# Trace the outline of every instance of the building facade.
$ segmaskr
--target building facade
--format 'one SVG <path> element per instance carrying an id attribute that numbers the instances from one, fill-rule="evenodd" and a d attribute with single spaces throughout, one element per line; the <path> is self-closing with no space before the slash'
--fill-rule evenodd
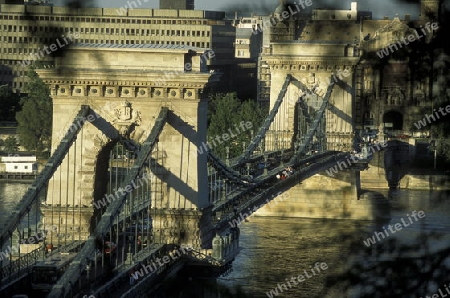
<path id="1" fill-rule="evenodd" d="M 324 10 L 314 9 L 309 18 L 290 17 L 270 27 L 271 33 L 270 46 L 263 48 L 260 59 L 258 95 L 261 104 L 265 103 L 267 90 L 270 90 L 270 108 L 276 100 L 286 74 L 291 74 L 312 89 L 315 88 L 317 95 L 323 96 L 326 86 L 327 78 L 333 74 L 342 74 L 345 70 L 347 77 L 337 76 L 352 88 L 352 94 L 345 94 L 334 88 L 331 99 L 334 111 L 327 111 L 327 138 L 329 142 L 329 149 L 352 150 L 352 136 L 354 132 L 377 130 L 379 135 L 390 137 L 402 135 L 417 135 L 413 123 L 423 118 L 424 110 L 430 110 L 438 105 L 439 98 L 433 90 L 432 85 L 437 80 L 424 70 L 434 67 L 430 52 L 417 50 L 430 44 L 437 33 L 439 25 L 440 0 L 423 0 L 421 4 L 421 17 L 417 20 L 411 20 L 410 14 L 401 18 L 373 20 L 370 12 L 358 10 L 357 3 L 352 3 L 350 10 Z M 276 131 L 295 131 L 293 115 L 293 108 L 286 104 L 282 109 L 285 119 L 280 119 Z M 289 3 L 284 2 L 276 9 L 274 15 L 288 10 Z M 401 41 L 409 38 L 417 44 L 410 45 L 410 52 L 405 52 L 406 45 Z M 298 97 L 293 89 L 288 101 L 296 103 Z M 338 119 L 343 120 L 339 127 L 335 127 Z"/>
<path id="2" fill-rule="evenodd" d="M 235 28 L 230 20 L 226 20 L 224 12 L 183 9 L 93 8 L 78 8 L 60 7 L 42 4 L 38 5 L 16 4 L 0 4 L 0 85 L 7 84 L 11 86 L 15 92 L 21 92 L 25 86 L 26 80 L 27 65 L 37 63 L 43 67 L 53 67 L 55 57 L 63 57 L 66 49 L 73 44 L 80 43 L 115 45 L 121 45 L 125 46 L 143 44 L 170 45 L 176 46 L 182 45 L 205 49 L 212 49 L 216 56 L 207 63 L 210 70 L 222 71 L 226 75 L 231 76 L 231 66 L 235 63 L 234 54 Z"/>
<path id="3" fill-rule="evenodd" d="M 37 161 L 36 156 L 5 156 L 0 158 L 0 172 L 13 173 L 37 173 L 38 169 L 38 165 Z"/>
<path id="4" fill-rule="evenodd" d="M 160 3 L 159 7 L 162 9 L 176 9 L 189 10 L 193 10 L 194 8 L 194 0 L 160 0 L 159 3 Z"/>

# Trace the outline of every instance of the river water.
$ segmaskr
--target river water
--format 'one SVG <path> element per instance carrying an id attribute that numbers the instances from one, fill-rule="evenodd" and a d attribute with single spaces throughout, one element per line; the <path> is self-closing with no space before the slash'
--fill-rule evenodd
<path id="1" fill-rule="evenodd" d="M 242 250 L 233 263 L 233 270 L 229 275 L 219 278 L 217 282 L 202 280 L 175 280 L 167 283 L 157 297 L 189 298 L 200 297 L 270 297 L 270 291 L 278 287 L 278 297 L 335 297 L 382 297 L 425 297 L 428 293 L 430 298 L 440 289 L 445 290 L 446 285 L 450 286 L 450 233 L 450 193 L 442 191 L 433 192 L 425 191 L 398 190 L 393 192 L 376 190 L 389 199 L 391 207 L 387 220 L 377 221 L 325 220 L 318 219 L 259 217 L 254 216 L 241 225 L 240 245 Z M 387 229 L 389 236 L 376 238 L 378 244 L 367 246 L 363 243 L 377 231 L 384 231 L 383 226 Z M 318 263 L 326 263 L 328 269 L 312 274 L 310 267 Z M 422 211 L 423 219 L 416 215 L 418 221 L 411 216 L 413 211 Z M 297 280 L 295 285 L 290 278 L 304 276 L 301 283 Z M 395 231 L 395 224 L 400 224 L 399 231 Z M 395 233 L 389 231 L 390 224 Z M 431 271 L 431 277 L 426 275 Z M 273 291 L 272 297 L 277 297 Z"/>
<path id="2" fill-rule="evenodd" d="M 172 280 L 162 285 L 160 293 L 153 297 L 195 298 L 208 297 L 270 297 L 270 290 L 275 298 L 276 288 L 280 297 L 425 297 L 427 293 L 430 297 L 450 284 L 450 241 L 448 237 L 450 230 L 450 193 L 443 191 L 422 191 L 400 190 L 393 192 L 377 190 L 388 198 L 391 206 L 388 220 L 377 221 L 323 220 L 318 219 L 259 217 L 253 216 L 241 226 L 240 246 L 242 250 L 235 260 L 230 273 L 216 280 L 180 279 Z M 9 214 L 20 197 L 26 190 L 29 184 L 0 182 L 0 224 L 4 224 L 5 216 Z M 383 239 L 378 233 L 377 243 L 369 246 L 363 243 L 370 237 L 374 237 L 376 231 L 383 232 L 387 236 Z M 413 211 L 423 211 L 421 219 L 412 217 Z M 396 232 L 389 232 L 388 225 L 393 226 L 398 223 Z M 310 266 L 314 267 L 319 262 L 313 276 Z M 303 278 L 301 283 L 296 279 L 292 281 L 294 277 Z"/>

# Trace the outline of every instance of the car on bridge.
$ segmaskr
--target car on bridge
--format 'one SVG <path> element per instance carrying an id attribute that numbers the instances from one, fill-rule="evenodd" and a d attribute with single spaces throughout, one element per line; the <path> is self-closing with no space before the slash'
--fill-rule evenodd
<path id="1" fill-rule="evenodd" d="M 117 245 L 113 242 L 107 241 L 104 243 L 104 247 L 103 250 L 105 255 L 112 255 L 116 253 L 116 251 Z"/>
<path id="2" fill-rule="evenodd" d="M 31 288 L 35 291 L 49 292 L 57 282 L 64 272 L 69 266 L 77 255 L 75 252 L 67 253 L 62 252 L 51 256 L 42 261 L 38 261 L 32 268 L 31 273 Z"/>
<path id="3" fill-rule="evenodd" d="M 276 175 L 276 178 L 279 180 L 283 180 L 294 174 L 294 170 L 293 168 L 289 166 Z"/>

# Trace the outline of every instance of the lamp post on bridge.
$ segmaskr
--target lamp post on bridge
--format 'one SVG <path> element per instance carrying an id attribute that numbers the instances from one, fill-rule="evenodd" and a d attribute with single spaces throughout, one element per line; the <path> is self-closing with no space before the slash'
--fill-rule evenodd
<path id="1" fill-rule="evenodd" d="M 264 175 L 267 175 L 268 172 L 267 167 L 267 163 L 268 157 L 267 153 L 264 153 Z"/>
<path id="2" fill-rule="evenodd" d="M 229 146 L 226 146 L 226 163 L 228 167 L 230 165 L 229 158 Z"/>

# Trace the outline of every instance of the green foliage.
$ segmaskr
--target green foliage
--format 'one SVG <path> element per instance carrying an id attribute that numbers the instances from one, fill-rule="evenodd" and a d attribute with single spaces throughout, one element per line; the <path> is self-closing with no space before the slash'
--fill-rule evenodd
<path id="1" fill-rule="evenodd" d="M 208 117 L 208 140 L 213 152 L 217 154 L 221 159 L 226 159 L 226 147 L 229 146 L 229 157 L 232 158 L 240 155 L 243 151 L 243 146 L 247 147 L 251 140 L 252 136 L 260 126 L 264 118 L 264 114 L 257 104 L 253 100 L 242 101 L 237 97 L 236 93 L 228 93 L 226 94 L 219 94 L 215 95 L 210 103 L 210 107 Z M 222 137 L 225 133 L 231 136 L 230 141 L 223 141 Z M 251 130 L 240 122 L 252 122 Z M 222 142 L 217 141 L 218 136 Z M 246 129 L 241 129 L 242 125 Z M 211 140 L 216 140 L 215 144 Z"/>
<path id="2" fill-rule="evenodd" d="M 397 237 L 393 238 L 383 239 L 370 247 L 363 246 L 360 239 L 364 239 L 363 233 L 357 232 L 361 235 L 359 239 L 355 238 L 349 249 L 353 257 L 348 259 L 347 267 L 344 271 L 328 275 L 323 292 L 319 297 L 333 297 L 332 293 L 338 288 L 340 293 L 353 293 L 352 297 L 370 298 L 377 297 L 432 297 L 425 295 L 430 294 L 430 288 L 436 286 L 445 292 L 443 285 L 448 283 L 450 271 L 444 264 L 450 255 L 450 247 L 441 245 L 435 248 L 429 243 L 436 243 L 445 241 L 440 233 L 434 231 L 430 232 L 424 231 L 419 236 L 409 238 L 406 244 Z M 350 297 L 344 294 L 341 297 Z M 346 237 L 354 237 L 353 234 Z"/>
<path id="3" fill-rule="evenodd" d="M 444 159 L 444 162 L 450 162 L 450 115 L 448 114 L 444 116 L 440 115 L 440 119 L 431 123 L 431 135 L 434 141 L 436 140 L 437 149 L 437 154 Z M 449 105 L 450 105 L 449 101 L 439 104 L 439 107 L 435 109 L 438 110 L 440 106 L 444 108 Z"/>
<path id="4" fill-rule="evenodd" d="M 28 95 L 20 101 L 22 107 L 22 111 L 18 112 L 16 116 L 18 123 L 18 133 L 20 137 L 21 143 L 27 150 L 34 151 L 38 154 L 50 150 L 51 142 L 52 118 L 52 100 L 50 96 L 50 90 L 38 76 L 34 70 L 30 70 L 28 74 L 30 80 L 26 87 L 25 91 Z"/>
<path id="5" fill-rule="evenodd" d="M 0 86 L 0 121 L 15 121 L 15 118 L 16 112 L 20 110 L 20 106 L 19 101 L 20 101 L 20 97 L 19 95 L 12 92 L 11 88 L 7 85 L 2 85 L 4 86 Z"/>
<path id="6" fill-rule="evenodd" d="M 9 136 L 3 143 L 4 148 L 7 153 L 12 153 L 18 150 L 18 143 L 17 139 L 13 136 Z"/>

